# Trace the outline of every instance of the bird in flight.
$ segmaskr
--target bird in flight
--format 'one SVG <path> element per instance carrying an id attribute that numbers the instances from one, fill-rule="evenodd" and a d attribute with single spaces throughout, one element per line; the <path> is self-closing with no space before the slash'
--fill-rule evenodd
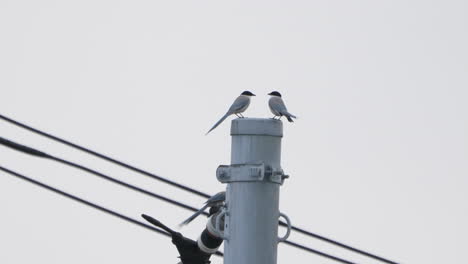
<path id="1" fill-rule="evenodd" d="M 188 224 L 201 214 L 206 208 L 211 207 L 217 206 L 221 206 L 223 205 L 225 201 L 226 193 L 223 191 L 216 194 L 211 197 L 205 202 L 203 207 L 201 208 L 191 216 L 182 222 L 179 226 L 187 225 Z"/>
<path id="2" fill-rule="evenodd" d="M 274 91 L 268 94 L 271 96 L 269 100 L 269 106 L 270 110 L 274 115 L 273 119 L 275 119 L 278 115 L 280 120 L 282 116 L 285 116 L 289 122 L 293 122 L 293 118 L 297 118 L 296 116 L 288 112 L 288 111 L 282 99 L 282 97 L 280 93 L 276 91 Z"/>
<path id="3" fill-rule="evenodd" d="M 234 114 L 238 117 L 239 117 L 243 118 L 244 116 L 242 114 L 248 107 L 250 103 L 250 97 L 256 95 L 248 91 L 243 91 L 240 96 L 237 97 L 225 115 L 209 130 L 206 134 L 210 133 L 213 130 L 220 124 L 229 116 L 233 114 Z"/>

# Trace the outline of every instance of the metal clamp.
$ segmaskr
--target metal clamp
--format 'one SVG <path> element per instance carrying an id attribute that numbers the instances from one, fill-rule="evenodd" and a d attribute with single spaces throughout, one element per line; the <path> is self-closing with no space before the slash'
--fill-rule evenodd
<path id="1" fill-rule="evenodd" d="M 219 181 L 223 183 L 243 181 L 263 181 L 265 174 L 265 168 L 264 164 L 238 164 L 234 165 L 222 165 L 218 167 L 217 172 L 217 177 Z"/>
<path id="2" fill-rule="evenodd" d="M 279 238 L 278 239 L 278 243 L 286 241 L 289 236 L 291 232 L 291 222 L 288 216 L 283 213 L 280 213 L 280 217 L 282 217 L 286 220 L 287 228 L 286 234 L 283 237 Z"/>
<path id="3" fill-rule="evenodd" d="M 238 182 L 267 181 L 280 184 L 283 184 L 284 180 L 290 176 L 284 174 L 283 170 L 280 168 L 273 168 L 263 163 L 259 164 L 242 164 L 226 165 L 222 165 L 218 167 L 216 172 L 217 178 L 221 183 Z"/>
<path id="4" fill-rule="evenodd" d="M 268 175 L 271 182 L 273 182 L 278 183 L 282 185 L 283 184 L 285 179 L 289 178 L 289 175 L 287 175 L 284 173 L 283 169 L 279 168 L 274 169 L 270 167 L 267 167 L 266 170 L 266 175 Z"/>
<path id="5" fill-rule="evenodd" d="M 227 213 L 225 209 L 223 208 L 221 212 L 216 216 L 214 226 L 216 231 L 219 235 L 220 238 L 224 240 L 228 240 L 228 238 L 225 234 L 224 230 L 226 229 L 222 228 L 222 224 L 224 224 L 226 219 L 225 218 L 226 213 Z M 222 220 L 221 222 L 223 216 L 224 218 L 223 222 Z"/>

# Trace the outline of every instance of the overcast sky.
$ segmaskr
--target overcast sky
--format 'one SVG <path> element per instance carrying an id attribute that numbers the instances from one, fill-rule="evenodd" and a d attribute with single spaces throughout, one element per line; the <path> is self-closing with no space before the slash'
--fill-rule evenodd
<path id="1" fill-rule="evenodd" d="M 387 1 L 204 1 L 20 1 L 0 0 L 0 113 L 176 181 L 213 194 L 226 187 L 215 179 L 216 166 L 230 162 L 230 118 L 208 136 L 203 135 L 225 112 L 236 96 L 246 89 L 257 94 L 245 115 L 249 117 L 272 117 L 267 107 L 268 91 L 280 90 L 290 111 L 299 117 L 296 123 L 284 123 L 282 167 L 291 177 L 281 188 L 281 211 L 289 215 L 294 225 L 403 263 L 468 263 L 466 248 L 468 241 L 468 35 L 468 1 L 399 0 Z M 0 172 L 0 263 L 177 263 L 175 248 L 167 238 L 110 216 Z M 0 165 L 11 169 L 138 219 L 141 213 L 150 214 L 173 228 L 191 213 L 128 190 L 77 170 L 0 147 Z M 54 155 L 75 161 L 150 190 L 196 206 L 203 204 L 202 199 L 17 128 L 1 121 L 0 136 L 35 147 Z M 280 244 L 277 263 L 336 263 L 329 260 Z M 293 232 L 291 240 L 363 264 L 374 262 Z M 181 230 L 194 240 L 204 227 L 205 217 Z M 213 263 L 222 263 L 221 258 L 212 258 Z"/>

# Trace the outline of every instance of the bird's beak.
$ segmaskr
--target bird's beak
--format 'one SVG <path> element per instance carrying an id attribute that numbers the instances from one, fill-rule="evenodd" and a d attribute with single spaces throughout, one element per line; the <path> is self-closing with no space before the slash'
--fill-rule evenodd
<path id="1" fill-rule="evenodd" d="M 271 95 L 271 93 L 267 94 L 270 95 Z"/>
<path id="2" fill-rule="evenodd" d="M 256 96 L 256 95 L 252 93 L 252 96 Z"/>

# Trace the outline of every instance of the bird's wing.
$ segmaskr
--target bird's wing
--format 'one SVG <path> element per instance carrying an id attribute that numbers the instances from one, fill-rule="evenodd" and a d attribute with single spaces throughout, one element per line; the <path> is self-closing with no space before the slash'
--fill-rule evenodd
<path id="1" fill-rule="evenodd" d="M 228 113 L 232 114 L 240 112 L 242 112 L 247 108 L 250 103 L 250 99 L 248 97 L 244 96 L 238 96 L 231 106 L 228 111 Z"/>
<path id="2" fill-rule="evenodd" d="M 269 104 L 270 108 L 275 115 L 276 115 L 275 111 L 276 112 L 287 117 L 288 121 L 292 122 L 292 119 L 290 118 L 297 118 L 296 116 L 288 112 L 283 100 L 281 98 L 277 97 L 274 97 L 269 100 Z"/>
<path id="3" fill-rule="evenodd" d="M 185 225 L 189 224 L 192 221 L 202 213 L 202 212 L 210 205 L 206 204 L 191 216 L 185 220 L 181 223 L 180 222 L 179 227 Z"/>
<path id="4" fill-rule="evenodd" d="M 225 192 L 223 191 L 214 195 L 208 199 L 205 203 L 205 205 L 191 216 L 182 222 L 179 226 L 187 225 L 188 224 L 201 214 L 207 207 L 210 207 L 222 202 L 225 200 Z"/>
<path id="5" fill-rule="evenodd" d="M 206 205 L 211 206 L 225 201 L 225 192 L 223 191 L 214 195 L 208 199 L 205 203 Z"/>
<path id="6" fill-rule="evenodd" d="M 282 114 L 283 114 L 288 111 L 282 99 L 278 97 L 272 97 L 269 101 L 269 106 L 276 111 Z"/>

